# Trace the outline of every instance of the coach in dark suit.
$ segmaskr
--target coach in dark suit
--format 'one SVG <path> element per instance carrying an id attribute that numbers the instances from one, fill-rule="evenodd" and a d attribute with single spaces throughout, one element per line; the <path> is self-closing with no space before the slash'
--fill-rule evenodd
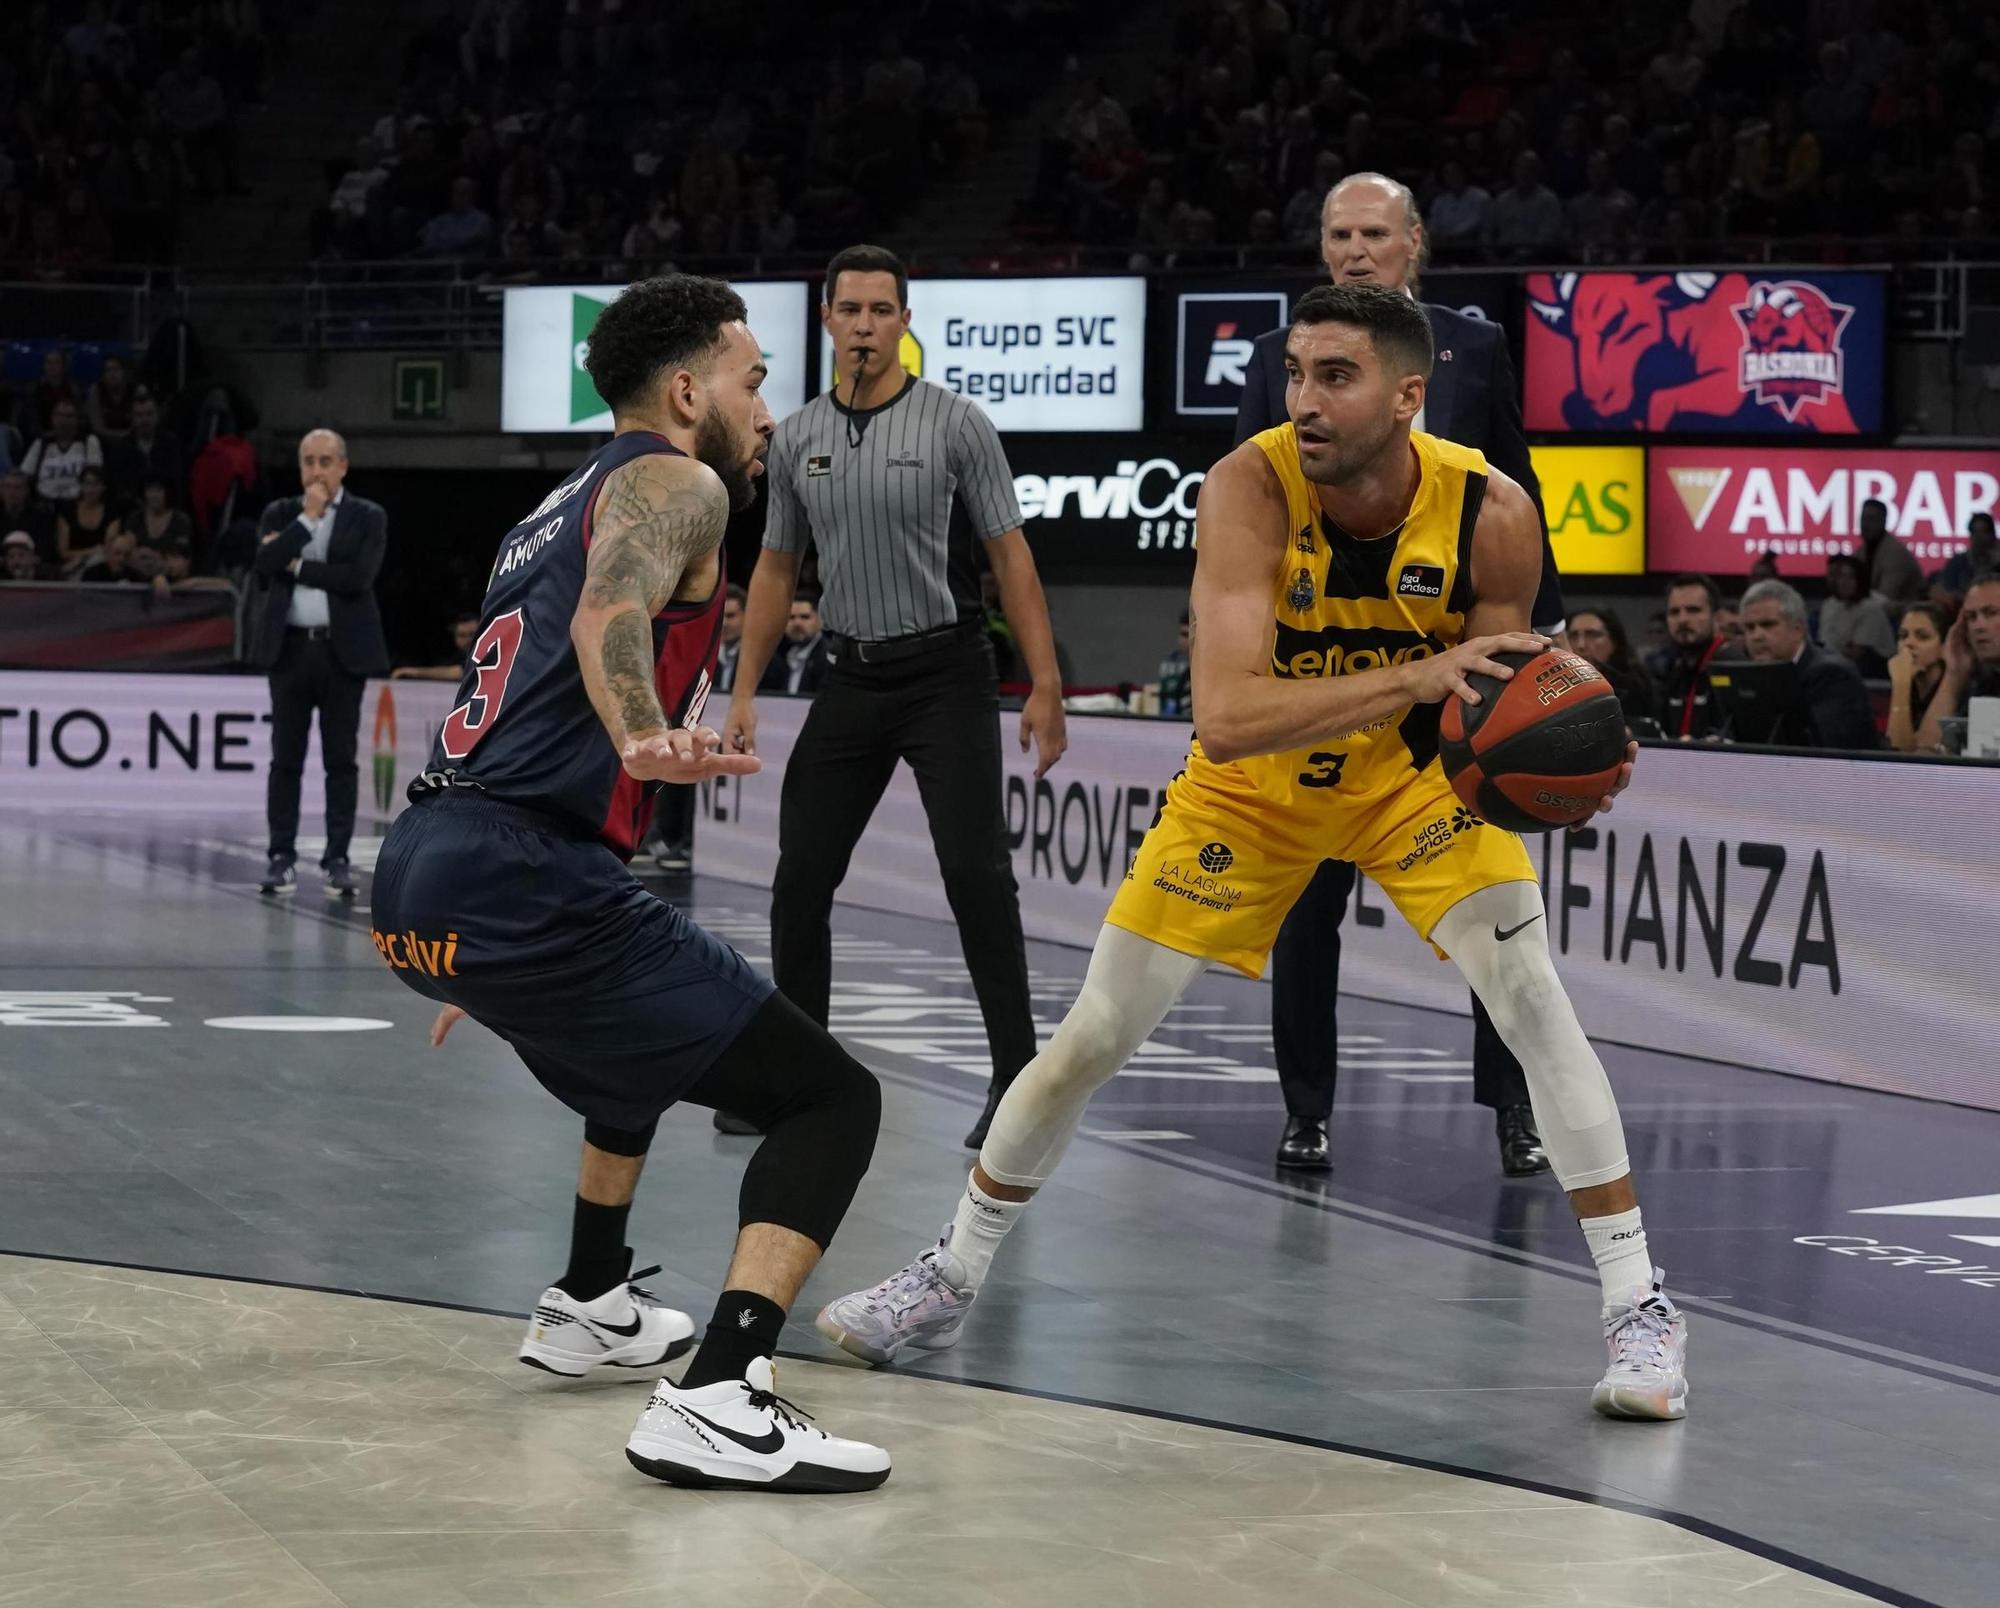
<path id="1" fill-rule="evenodd" d="M 349 857 L 358 793 L 357 740 L 366 677 L 387 673 L 388 655 L 373 589 L 386 550 L 386 513 L 380 506 L 345 491 L 343 483 L 349 466 L 344 440 L 333 430 L 307 433 L 298 447 L 303 496 L 275 500 L 262 511 L 255 562 L 253 664 L 269 672 L 272 698 L 272 757 L 267 796 L 269 860 L 262 890 L 273 894 L 293 886 L 302 771 L 314 713 L 318 712 L 326 781 L 326 849 L 321 861 L 329 891 L 351 898 L 356 889 Z"/>
<path id="2" fill-rule="evenodd" d="M 1341 922 L 1357 875 L 1351 863 L 1326 861 L 1290 913 L 1273 950 L 1273 1028 L 1276 1059 L 1289 1116 L 1277 1157 L 1280 1166 L 1323 1169 L 1329 1165 L 1327 1132 L 1337 1076 L 1337 985 Z M 1433 372 L 1416 428 L 1482 451 L 1493 466 L 1524 486 L 1539 507 L 1540 493 L 1523 431 L 1517 386 L 1503 330 L 1494 324 L 1426 303 L 1435 349 Z M 1425 252 L 1421 217 L 1408 187 L 1377 173 L 1352 174 L 1329 192 L 1322 214 L 1322 258 L 1335 283 L 1372 282 L 1411 292 Z M 1494 1109 L 1503 1170 L 1514 1177 L 1548 1170 L 1521 1067 L 1474 995 L 1474 1099 Z M 1248 367 L 1235 430 L 1238 442 L 1286 420 L 1284 352 L 1288 330 L 1279 328 L 1257 339 Z M 1559 578 L 1545 532 L 1543 576 L 1532 618 L 1537 629 L 1553 634 L 1565 624 Z"/>

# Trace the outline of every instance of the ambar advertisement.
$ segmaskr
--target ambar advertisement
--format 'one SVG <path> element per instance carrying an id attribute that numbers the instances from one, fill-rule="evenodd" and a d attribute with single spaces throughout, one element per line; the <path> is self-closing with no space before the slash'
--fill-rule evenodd
<path id="1" fill-rule="evenodd" d="M 1695 570 L 1718 575 L 1744 575 L 1761 552 L 1773 552 L 1781 575 L 1823 576 L 1828 555 L 1860 552 L 1861 506 L 1872 498 L 1884 502 L 1889 530 L 1905 542 L 1924 569 L 1932 572 L 1965 549 L 1967 526 L 1974 513 L 1993 513 L 2000 502 L 2000 452 L 1907 449 L 1863 451 L 1802 448 L 1673 448 L 1650 450 L 1651 569 L 1658 571 Z"/>

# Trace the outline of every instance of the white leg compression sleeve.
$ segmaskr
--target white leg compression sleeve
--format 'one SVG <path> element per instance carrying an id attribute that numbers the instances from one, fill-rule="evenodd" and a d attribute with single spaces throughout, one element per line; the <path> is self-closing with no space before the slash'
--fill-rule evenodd
<path id="1" fill-rule="evenodd" d="M 1556 1176 L 1567 1191 L 1618 1180 L 1631 1170 L 1615 1099 L 1602 1065 L 1582 1030 L 1551 960 L 1542 892 L 1536 883 L 1524 881 L 1494 885 L 1472 894 L 1446 912 L 1430 936 L 1455 961 L 1487 1009 L 1500 1036 L 1522 1063 L 1540 1132 Z"/>
<path id="2" fill-rule="evenodd" d="M 998 1106 L 979 1160 L 984 1173 L 996 1182 L 1022 1188 L 1038 1188 L 1047 1180 L 1075 1132 L 1090 1096 L 1110 1079 L 1151 1035 L 1206 963 L 1109 924 L 1101 929 L 1080 994 L 1045 1049 L 1024 1067 Z"/>

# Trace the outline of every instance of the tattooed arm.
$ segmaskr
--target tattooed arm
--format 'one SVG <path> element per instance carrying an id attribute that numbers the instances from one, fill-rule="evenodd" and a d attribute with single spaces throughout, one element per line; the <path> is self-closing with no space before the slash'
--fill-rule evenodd
<path id="1" fill-rule="evenodd" d="M 598 493 L 583 591 L 571 625 L 571 637 L 591 702 L 629 771 L 647 779 L 686 781 L 757 768 L 734 763 L 750 756 L 715 754 L 719 741 L 707 728 L 671 732 L 656 687 L 652 617 L 673 598 L 687 572 L 720 546 L 729 511 L 728 494 L 713 470 L 693 459 L 648 454 L 613 472 Z"/>

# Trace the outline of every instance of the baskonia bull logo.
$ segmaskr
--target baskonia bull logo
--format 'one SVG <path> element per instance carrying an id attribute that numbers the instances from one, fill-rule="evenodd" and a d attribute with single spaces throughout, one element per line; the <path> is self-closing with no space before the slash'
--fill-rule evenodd
<path id="1" fill-rule="evenodd" d="M 1801 430 L 1851 434 L 1857 429 L 1846 398 L 1842 334 L 1856 309 L 1832 300 L 1810 282 L 1753 280 L 1745 274 L 1685 271 L 1674 273 L 1575 273 L 1530 275 L 1530 308 L 1542 327 L 1539 336 L 1568 342 L 1573 366 L 1561 403 L 1564 426 L 1577 429 L 1666 431 L 1734 421 L 1768 410 Z"/>

